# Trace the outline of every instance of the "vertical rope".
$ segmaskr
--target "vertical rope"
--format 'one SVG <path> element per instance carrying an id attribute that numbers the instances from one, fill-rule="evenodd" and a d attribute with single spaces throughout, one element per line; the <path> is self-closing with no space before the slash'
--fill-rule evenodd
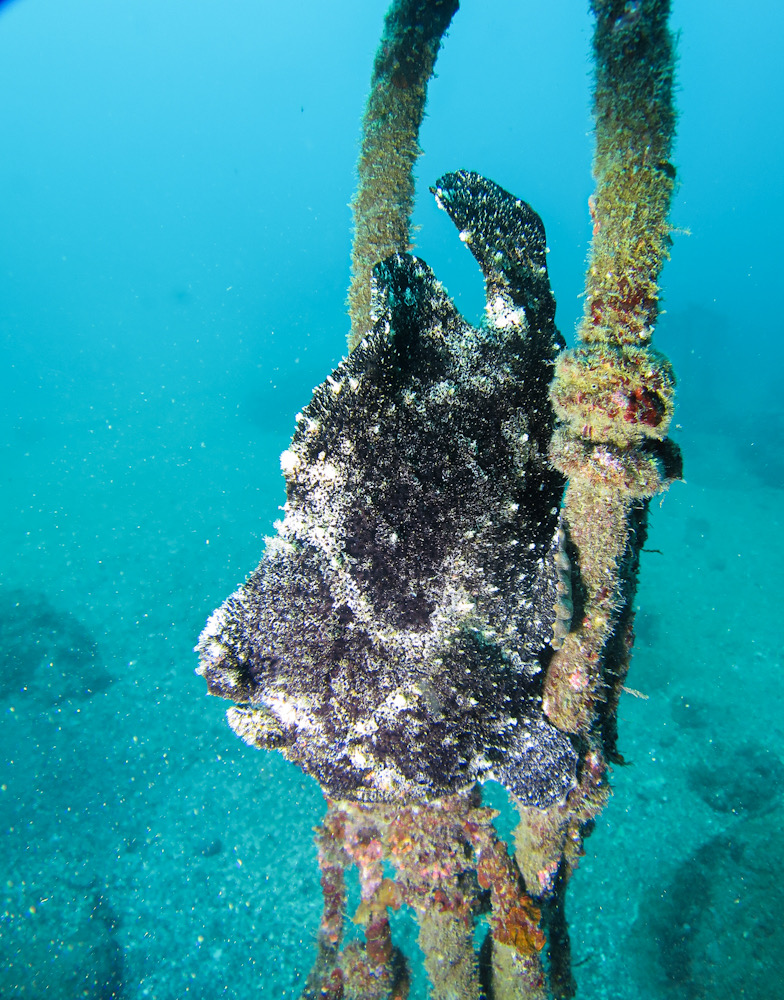
<path id="1" fill-rule="evenodd" d="M 458 0 L 395 0 L 386 14 L 384 29 L 374 63 L 370 91 L 363 119 L 361 149 L 358 164 L 358 188 L 353 202 L 354 236 L 352 251 L 352 275 L 348 298 L 351 323 L 349 350 L 361 341 L 372 325 L 370 296 L 372 267 L 393 253 L 408 251 L 410 242 L 410 219 L 414 202 L 414 165 L 421 152 L 418 137 L 425 107 L 428 81 L 432 75 L 441 40 L 459 6 Z"/>

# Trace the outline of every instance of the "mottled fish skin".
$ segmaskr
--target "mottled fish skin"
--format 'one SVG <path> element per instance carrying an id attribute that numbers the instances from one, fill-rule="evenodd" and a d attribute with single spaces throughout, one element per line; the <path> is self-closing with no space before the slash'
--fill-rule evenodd
<path id="1" fill-rule="evenodd" d="M 211 617 L 199 641 L 200 668 L 211 692 L 236 702 L 228 717 L 235 731 L 251 745 L 276 748 L 318 780 L 329 796 L 367 801 L 426 799 L 458 791 L 474 781 L 495 777 L 526 804 L 544 806 L 563 799 L 575 783 L 578 756 L 569 739 L 544 719 L 540 691 L 559 601 L 559 507 L 564 482 L 546 461 L 553 420 L 547 395 L 557 344 L 553 300 L 544 266 L 544 230 L 531 208 L 477 175 L 464 172 L 441 178 L 435 192 L 462 228 L 485 273 L 489 294 L 507 304 L 488 308 L 488 322 L 475 329 L 462 318 L 426 263 L 408 255 L 394 255 L 374 270 L 373 329 L 317 390 L 297 420 L 297 430 L 281 461 L 287 484 L 285 512 L 257 570 Z M 520 234 L 532 245 L 515 250 Z"/>
<path id="2" fill-rule="evenodd" d="M 529 205 L 477 173 L 464 171 L 446 174 L 430 189 L 440 207 L 446 211 L 460 232 L 460 236 L 479 264 L 485 279 L 488 324 L 504 325 L 505 318 L 511 322 L 517 310 L 523 310 L 528 336 L 535 341 L 543 357 L 550 356 L 554 346 L 561 348 L 566 345 L 555 326 L 555 298 L 550 287 L 546 259 L 547 250 L 544 227 L 540 217 Z"/>

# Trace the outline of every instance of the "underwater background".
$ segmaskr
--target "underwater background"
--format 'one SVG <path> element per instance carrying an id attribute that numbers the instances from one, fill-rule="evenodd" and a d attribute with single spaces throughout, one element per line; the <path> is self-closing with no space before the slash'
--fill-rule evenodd
<path id="1" fill-rule="evenodd" d="M 281 758 L 245 747 L 224 724 L 224 704 L 208 697 L 192 649 L 207 616 L 254 568 L 285 496 L 278 464 L 299 410 L 345 352 L 350 216 L 361 114 L 387 0 L 269 2 L 265 0 L 18 0 L 0 4 L 0 442 L 3 458 L 0 500 L 0 998 L 297 998 L 311 965 L 321 902 L 312 831 L 325 809 L 318 786 Z M 784 465 L 782 362 L 784 10 L 771 0 L 674 0 L 673 27 L 680 32 L 674 248 L 662 278 L 666 303 L 653 344 L 671 357 L 680 382 L 674 437 L 684 449 L 686 479 L 653 505 L 638 595 L 637 639 L 627 695 L 620 705 L 620 748 L 630 765 L 614 769 L 614 795 L 597 823 L 567 897 L 580 997 L 760 999 L 784 995 L 784 892 L 777 865 L 784 846 L 781 608 Z M 482 276 L 426 188 L 448 169 L 475 169 L 531 203 L 545 221 L 559 329 L 573 340 L 589 243 L 591 26 L 586 4 L 464 0 L 440 53 L 421 136 L 416 245 L 469 319 L 478 320 L 483 304 Z M 500 789 L 487 786 L 486 800 L 501 807 Z M 428 995 L 420 975 L 411 998 Z"/>

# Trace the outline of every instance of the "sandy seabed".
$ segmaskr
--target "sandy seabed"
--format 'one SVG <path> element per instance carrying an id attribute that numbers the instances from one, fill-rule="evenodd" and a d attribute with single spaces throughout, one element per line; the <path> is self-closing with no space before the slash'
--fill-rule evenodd
<path id="1" fill-rule="evenodd" d="M 224 724 L 222 703 L 207 698 L 192 649 L 207 614 L 254 568 L 283 497 L 277 457 L 288 441 L 194 397 L 132 404 L 119 396 L 101 411 L 74 402 L 12 427 L 5 446 L 0 617 L 4 663 L 0 684 L 2 906 L 0 910 L 0 995 L 57 998 L 296 998 L 309 968 L 320 912 L 320 889 L 311 832 L 324 810 L 316 784 L 279 757 L 251 751 Z M 781 889 L 771 867 L 783 846 L 780 747 L 784 733 L 776 577 L 782 561 L 781 492 L 721 438 L 694 434 L 684 444 L 688 480 L 654 503 L 638 595 L 637 644 L 628 685 L 638 691 L 621 700 L 620 745 L 630 766 L 614 769 L 612 800 L 598 822 L 571 888 L 568 906 L 580 996 L 618 1000 L 737 996 L 742 982 L 747 1000 L 773 996 L 782 980 Z M 415 977 L 412 1000 L 428 995 L 421 972 Z M 399 932 L 411 939 L 411 921 L 401 915 Z M 486 796 L 495 806 L 501 790 L 489 787 Z"/>

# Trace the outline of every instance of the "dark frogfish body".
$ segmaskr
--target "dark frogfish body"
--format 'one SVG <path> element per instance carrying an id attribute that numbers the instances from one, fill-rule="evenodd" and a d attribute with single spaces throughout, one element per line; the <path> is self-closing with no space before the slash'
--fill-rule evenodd
<path id="1" fill-rule="evenodd" d="M 545 719 L 540 698 L 544 666 L 570 623 L 569 564 L 562 550 L 559 511 L 564 482 L 546 457 L 554 420 L 547 393 L 560 340 L 554 324 L 555 304 L 547 276 L 544 228 L 532 208 L 477 174 L 461 172 L 444 176 L 433 190 L 484 271 L 487 299 L 485 322 L 477 329 L 463 319 L 425 262 L 399 253 L 376 266 L 373 281 L 373 328 L 344 362 L 316 389 L 281 460 L 287 486 L 286 512 L 255 573 L 213 613 L 199 640 L 200 668 L 210 692 L 236 702 L 227 714 L 233 730 L 254 747 L 275 748 L 318 780 L 329 797 L 367 801 L 432 799 L 494 777 L 526 805 L 545 806 L 563 799 L 576 782 L 578 752 L 570 739 Z"/>

